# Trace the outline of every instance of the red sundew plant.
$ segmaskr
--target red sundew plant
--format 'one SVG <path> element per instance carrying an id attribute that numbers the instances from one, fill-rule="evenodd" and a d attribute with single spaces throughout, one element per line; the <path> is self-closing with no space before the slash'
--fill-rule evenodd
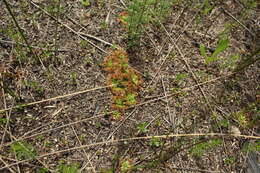
<path id="1" fill-rule="evenodd" d="M 125 110 L 131 106 L 137 104 L 137 100 L 138 92 L 142 83 L 141 77 L 135 72 L 133 68 L 129 66 L 129 59 L 127 54 L 125 50 L 119 49 L 121 50 L 116 50 L 112 52 L 111 52 L 109 56 L 105 57 L 103 64 L 103 67 L 107 74 L 107 84 L 109 85 L 113 85 L 110 89 L 113 96 L 112 99 L 111 109 L 115 112 L 112 114 L 112 119 L 120 119 Z"/>

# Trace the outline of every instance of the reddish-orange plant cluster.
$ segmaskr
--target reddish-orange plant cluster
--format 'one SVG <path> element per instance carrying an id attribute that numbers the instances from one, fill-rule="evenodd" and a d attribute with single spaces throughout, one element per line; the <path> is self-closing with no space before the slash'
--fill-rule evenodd
<path id="1" fill-rule="evenodd" d="M 128 24 L 127 20 L 128 14 L 126 11 L 122 11 L 124 12 L 119 13 L 119 16 L 118 21 L 125 26 L 129 25 Z"/>
<path id="2" fill-rule="evenodd" d="M 129 59 L 127 54 L 124 50 L 120 49 L 112 52 L 109 56 L 105 57 L 103 65 L 104 69 L 107 73 L 107 83 L 108 85 L 112 85 L 111 90 L 113 96 L 112 100 L 112 104 L 111 107 L 114 113 L 113 112 L 112 118 L 115 119 L 120 119 L 125 110 L 126 109 L 133 105 L 137 104 L 137 101 L 138 91 L 142 82 L 140 75 L 138 75 L 134 69 L 129 66 Z"/>

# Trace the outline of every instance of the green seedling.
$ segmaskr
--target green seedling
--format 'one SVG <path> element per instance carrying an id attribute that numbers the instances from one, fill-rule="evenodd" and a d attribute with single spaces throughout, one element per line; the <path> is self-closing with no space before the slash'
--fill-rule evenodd
<path id="1" fill-rule="evenodd" d="M 248 142 L 243 146 L 242 151 L 242 152 L 246 153 L 251 152 L 256 152 L 254 151 L 260 152 L 260 141 L 255 141 L 257 142 Z"/>
<path id="2" fill-rule="evenodd" d="M 120 172 L 124 173 L 128 173 L 132 170 L 133 166 L 131 162 L 132 161 L 127 160 L 123 160 L 125 161 L 122 161 L 120 168 Z"/>
<path id="3" fill-rule="evenodd" d="M 129 93 L 127 94 L 125 100 L 126 98 L 126 103 L 129 105 L 135 105 L 137 103 L 136 96 L 136 95 L 132 93 Z"/>
<path id="4" fill-rule="evenodd" d="M 115 44 L 113 44 L 109 47 L 111 47 L 111 49 L 115 50 L 120 48 L 121 47 Z"/>
<path id="5" fill-rule="evenodd" d="M 42 54 L 41 56 L 43 61 L 46 62 L 54 60 L 54 56 L 55 58 L 54 53 L 54 52 L 50 50 L 44 50 L 43 49 Z"/>
<path id="6" fill-rule="evenodd" d="M 73 85 L 77 85 L 77 73 L 75 72 L 71 72 L 70 74 L 71 84 Z"/>
<path id="7" fill-rule="evenodd" d="M 231 164 L 235 163 L 235 157 L 231 157 L 233 156 L 229 157 L 228 157 L 224 159 L 224 163 L 228 165 L 233 165 Z"/>
<path id="8" fill-rule="evenodd" d="M 36 151 L 33 146 L 25 142 L 14 142 L 16 143 L 12 143 L 10 147 L 11 147 L 11 152 L 15 153 L 19 160 L 20 159 L 33 159 L 35 158 L 37 154 L 36 155 Z"/>
<path id="9" fill-rule="evenodd" d="M 66 9 L 62 6 L 60 6 L 59 0 L 55 1 L 52 1 L 54 2 L 49 5 L 45 7 L 45 10 L 53 16 L 55 16 L 60 13 L 63 13 L 65 10 Z"/>
<path id="10" fill-rule="evenodd" d="M 50 140 L 46 140 L 43 142 L 43 146 L 46 148 L 48 148 L 54 145 L 53 142 L 49 141 Z"/>
<path id="11" fill-rule="evenodd" d="M 205 46 L 201 44 L 200 47 L 200 53 L 204 58 L 205 56 L 205 60 L 206 64 L 212 63 L 213 62 L 219 59 L 218 55 L 223 52 L 228 48 L 229 44 L 229 39 L 227 38 L 223 38 L 221 39 L 220 39 L 215 50 L 214 51 L 210 56 L 207 56 L 206 49 L 206 47 Z"/>
<path id="12" fill-rule="evenodd" d="M 158 22 L 162 20 L 166 17 L 170 10 L 170 8 L 173 3 L 173 2 L 166 0 L 133 0 L 127 8 L 127 14 L 122 15 L 121 18 L 122 23 L 127 26 L 128 34 L 128 44 L 129 48 L 135 47 L 135 46 L 139 45 L 139 42 L 140 38 L 146 27 L 149 23 Z"/>
<path id="13" fill-rule="evenodd" d="M 117 111 L 113 111 L 112 115 L 112 119 L 115 120 L 120 120 L 122 118 L 122 114 L 121 113 Z"/>
<path id="14" fill-rule="evenodd" d="M 232 55 L 228 58 L 224 60 L 224 61 L 220 66 L 220 68 L 225 69 L 225 68 L 229 68 L 233 70 L 233 68 L 234 70 L 237 64 L 239 59 L 240 59 L 240 55 L 238 54 L 234 54 L 236 55 Z"/>
<path id="15" fill-rule="evenodd" d="M 106 21 L 102 21 L 100 24 L 100 27 L 104 30 L 108 29 L 109 27 L 108 23 Z"/>
<path id="16" fill-rule="evenodd" d="M 230 122 L 228 120 L 224 119 L 218 122 L 218 124 L 219 126 L 227 128 L 230 126 Z"/>
<path id="17" fill-rule="evenodd" d="M 200 157 L 206 152 L 215 148 L 221 145 L 222 144 L 222 140 L 218 139 L 214 139 L 210 140 L 206 142 L 200 143 L 191 148 L 189 151 L 191 154 L 191 155 L 195 156 Z"/>
<path id="18" fill-rule="evenodd" d="M 8 121 L 8 119 L 6 118 L 0 118 L 0 125 L 5 125 Z"/>
<path id="19" fill-rule="evenodd" d="M 159 147 L 163 145 L 163 143 L 160 138 L 155 137 L 151 137 L 153 138 L 151 139 L 149 145 L 152 147 Z"/>
<path id="20" fill-rule="evenodd" d="M 115 172 L 113 168 L 110 168 L 106 169 L 102 168 L 100 171 L 100 173 L 114 173 Z"/>
<path id="21" fill-rule="evenodd" d="M 182 90 L 181 88 L 175 87 L 173 88 L 171 88 L 172 93 L 175 94 L 180 97 L 184 97 L 185 96 L 189 94 L 187 92 Z"/>
<path id="22" fill-rule="evenodd" d="M 245 127 L 249 125 L 249 122 L 246 116 L 244 111 L 239 111 L 232 114 L 232 116 L 238 121 L 239 125 L 242 125 L 240 126 Z"/>
<path id="23" fill-rule="evenodd" d="M 159 119 L 155 121 L 155 126 L 157 127 L 161 127 L 163 123 L 162 120 Z"/>
<path id="24" fill-rule="evenodd" d="M 61 162 L 59 166 L 58 167 L 58 171 L 56 172 L 61 173 L 78 173 L 80 172 L 79 168 L 79 164 L 76 163 L 72 164 L 67 164 L 69 165 L 62 163 Z"/>
<path id="25" fill-rule="evenodd" d="M 80 141 L 84 141 L 86 139 L 86 135 L 84 134 L 83 134 L 79 136 Z"/>
<path id="26" fill-rule="evenodd" d="M 17 94 L 15 90 L 12 89 L 7 87 L 8 86 L 4 86 L 3 88 L 6 94 L 8 94 L 16 100 L 19 101 L 21 99 L 19 95 Z"/>
<path id="27" fill-rule="evenodd" d="M 88 0 L 81 0 L 82 5 L 85 7 L 87 7 L 91 5 L 90 1 Z"/>
<path id="28" fill-rule="evenodd" d="M 50 171 L 46 168 L 39 168 L 37 171 L 37 173 L 48 173 Z"/>
<path id="29" fill-rule="evenodd" d="M 81 47 L 82 48 L 87 48 L 87 47 L 89 43 L 85 40 L 81 40 L 79 44 Z"/>
<path id="30" fill-rule="evenodd" d="M 214 7 L 210 4 L 209 0 L 204 0 L 203 6 L 202 10 L 204 15 L 206 15 L 210 13 Z"/>
<path id="31" fill-rule="evenodd" d="M 179 85 L 188 77 L 188 74 L 186 73 L 179 73 L 181 74 L 177 74 L 174 81 Z"/>
<path id="32" fill-rule="evenodd" d="M 41 87 L 39 83 L 35 81 L 24 80 L 23 83 L 25 86 L 35 91 L 39 94 L 43 94 L 44 90 L 43 87 Z"/>
<path id="33" fill-rule="evenodd" d="M 257 7 L 257 0 L 241 0 L 241 1 L 245 6 L 246 8 L 253 9 Z"/>
<path id="34" fill-rule="evenodd" d="M 149 122 L 143 122 L 145 123 L 141 123 L 137 125 L 138 132 L 141 133 L 146 133 L 150 130 L 147 129 L 148 123 Z"/>
<path id="35" fill-rule="evenodd" d="M 259 104 L 260 104 L 259 102 L 254 103 L 250 104 L 247 108 L 244 109 L 244 111 L 247 115 L 251 115 L 249 117 L 249 127 L 257 127 L 259 125 L 260 121 L 260 108 Z M 259 96 L 259 91 L 258 94 Z"/>
<path id="36" fill-rule="evenodd" d="M 122 109 L 126 108 L 126 105 L 123 99 L 119 99 L 119 98 L 115 100 L 115 106 L 120 109 Z"/>
<path id="37" fill-rule="evenodd" d="M 41 140 L 40 141 L 45 139 L 46 138 L 42 135 L 40 135 L 36 137 L 37 140 Z"/>
<path id="38" fill-rule="evenodd" d="M 141 82 L 140 81 L 137 75 L 133 75 L 131 76 L 132 82 L 136 85 L 137 85 Z"/>

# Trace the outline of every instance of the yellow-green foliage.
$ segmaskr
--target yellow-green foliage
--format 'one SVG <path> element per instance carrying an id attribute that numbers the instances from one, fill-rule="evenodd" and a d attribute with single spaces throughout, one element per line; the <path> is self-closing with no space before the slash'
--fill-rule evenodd
<path id="1" fill-rule="evenodd" d="M 253 103 L 244 108 L 239 111 L 236 112 L 232 114 L 232 117 L 236 119 L 240 126 L 245 127 L 251 128 L 255 127 L 259 124 L 260 120 L 259 116 L 259 106 L 260 104 L 256 102 L 257 103 Z"/>

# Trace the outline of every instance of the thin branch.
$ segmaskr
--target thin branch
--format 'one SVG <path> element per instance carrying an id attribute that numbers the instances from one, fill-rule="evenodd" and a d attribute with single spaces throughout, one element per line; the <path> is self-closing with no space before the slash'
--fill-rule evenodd
<path id="1" fill-rule="evenodd" d="M 96 143 L 79 146 L 66 149 L 48 153 L 40 155 L 41 156 L 36 156 L 37 159 L 49 156 L 63 153 L 71 151 L 80 150 L 85 148 L 89 148 L 102 145 L 109 145 L 118 143 L 122 142 L 126 142 L 140 140 L 147 140 L 155 138 L 168 139 L 176 137 L 192 137 L 205 136 L 214 137 L 218 136 L 229 137 L 239 138 L 254 139 L 260 139 L 260 137 L 258 136 L 250 136 L 244 135 L 230 134 L 212 133 L 194 133 L 192 134 L 172 134 L 168 135 L 152 136 L 137 137 L 129 138 L 124 138 L 122 139 L 105 141 Z M 25 159 L 27 160 L 22 160 L 17 162 L 0 168 L 0 170 L 16 165 L 30 161 L 31 159 Z"/>
<path id="2" fill-rule="evenodd" d="M 110 86 L 103 86 L 90 89 L 87 89 L 85 90 L 72 93 L 59 96 L 43 100 L 33 102 L 25 104 L 17 105 L 13 107 L 8 108 L 0 110 L 0 113 L 3 112 L 7 111 L 14 108 L 18 108 L 25 107 L 38 104 L 46 102 L 53 101 L 55 100 L 64 98 L 77 95 L 93 91 L 101 89 L 103 89 L 111 87 L 113 85 L 108 85 Z"/>
<path id="3" fill-rule="evenodd" d="M 88 118 L 87 118 L 80 120 L 76 121 L 66 124 L 60 126 L 55 128 L 50 129 L 37 133 L 34 134 L 29 136 L 23 136 L 19 138 L 18 138 L 14 141 L 13 142 L 16 142 L 31 138 L 35 137 L 39 135 L 40 135 L 53 131 L 63 128 L 73 125 L 83 122 L 88 121 L 94 119 L 103 117 L 106 114 L 101 114 L 96 116 L 95 116 Z M 0 148 L 5 147 L 3 146 L 8 146 L 12 144 L 12 142 L 9 142 L 10 143 L 6 143 L 0 146 Z M 112 112 L 107 112 L 110 113 Z"/>
<path id="4" fill-rule="evenodd" d="M 201 83 L 197 85 L 192 85 L 194 86 L 184 88 L 178 92 L 171 94 L 161 96 L 157 96 L 159 97 L 145 102 L 143 102 L 129 108 L 133 108 L 141 106 L 147 104 L 160 100 L 162 100 L 166 98 L 171 97 L 180 93 L 184 91 L 188 91 L 193 89 L 199 86 L 205 85 L 206 84 L 211 83 L 229 76 L 234 75 L 233 73 L 226 76 L 219 77 L 205 82 Z M 67 124 L 51 129 L 49 129 L 45 131 L 35 134 L 31 135 L 31 136 L 19 138 L 18 141 L 25 139 L 31 138 L 36 136 L 62 128 L 85 121 L 86 121 L 97 118 L 104 116 L 106 114 L 102 114 L 89 118 L 84 119 Z M 54 98 L 48 99 L 46 99 L 50 101 L 55 100 L 58 98 L 63 98 L 66 96 L 59 96 Z M 11 144 L 12 143 L 7 143 L 2 146 L 0 146 L 0 148 L 4 146 L 7 146 Z M 38 103 L 41 103 L 47 101 L 45 100 L 41 101 L 38 101 Z M 36 102 L 32 102 L 35 104 L 36 104 Z M 75 96 L 75 93 L 71 93 L 74 94 Z M 109 111 L 108 115 L 110 113 Z M 79 93 L 78 91 L 77 93 Z M 70 93 L 69 95 L 71 95 Z M 31 104 L 32 106 L 32 103 Z"/>

